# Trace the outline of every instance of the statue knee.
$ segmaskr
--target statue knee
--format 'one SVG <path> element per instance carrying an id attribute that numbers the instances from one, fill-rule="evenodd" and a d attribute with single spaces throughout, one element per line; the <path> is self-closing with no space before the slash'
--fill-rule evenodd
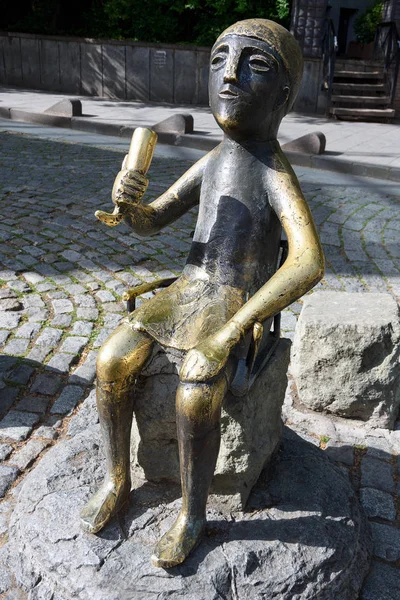
<path id="1" fill-rule="evenodd" d="M 106 341 L 101 348 L 98 355 L 96 366 L 98 379 L 107 382 L 112 382 L 123 379 L 124 375 L 126 360 L 116 352 L 113 344 Z"/>
<path id="2" fill-rule="evenodd" d="M 225 381 L 222 380 L 213 384 L 198 384 L 181 382 L 178 387 L 176 401 L 177 412 L 194 424 L 207 424 L 219 422 L 221 407 L 226 389 Z"/>

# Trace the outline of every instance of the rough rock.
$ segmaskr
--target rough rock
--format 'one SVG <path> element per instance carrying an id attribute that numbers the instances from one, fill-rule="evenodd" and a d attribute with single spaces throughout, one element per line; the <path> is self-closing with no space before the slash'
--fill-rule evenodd
<path id="1" fill-rule="evenodd" d="M 326 139 L 325 135 L 321 132 L 313 132 L 300 137 L 294 140 L 283 145 L 282 148 L 285 151 L 289 151 L 301 153 L 306 154 L 320 155 L 325 151 L 326 145 Z"/>
<path id="2" fill-rule="evenodd" d="M 221 427 L 221 444 L 212 489 L 216 493 L 230 496 L 229 502 L 232 508 L 244 507 L 251 490 L 262 470 L 268 464 L 279 442 L 282 428 L 281 411 L 287 384 L 287 372 L 290 350 L 290 340 L 282 339 L 277 349 L 266 366 L 256 380 L 247 395 L 239 398 L 228 393 L 222 412 Z M 179 379 L 178 374 L 182 358 L 179 352 L 170 350 L 155 351 L 139 382 L 139 392 L 135 400 L 135 418 L 132 439 L 132 465 L 140 464 L 144 472 L 143 477 L 150 481 L 169 480 L 180 484 L 178 449 L 175 414 L 175 394 Z"/>
<path id="3" fill-rule="evenodd" d="M 296 330 L 292 356 L 292 372 L 297 386 L 300 402 L 310 409 L 317 411 L 323 411 L 340 416 L 361 419 L 374 427 L 393 428 L 400 406 L 400 326 L 398 306 L 392 295 L 376 293 L 364 294 L 339 292 L 318 292 L 306 297 Z"/>
<path id="4" fill-rule="evenodd" d="M 175 114 L 154 125 L 152 128 L 155 132 L 160 133 L 177 133 L 182 134 L 193 133 L 194 125 L 194 120 L 192 114 Z"/>
<path id="5" fill-rule="evenodd" d="M 63 116 L 70 117 L 82 116 L 82 105 L 80 100 L 74 99 L 63 99 L 50 107 L 44 111 L 45 113 Z"/>
<path id="6" fill-rule="evenodd" d="M 179 487 L 172 484 L 151 484 L 136 479 L 129 510 L 112 520 L 98 536 L 86 534 L 79 527 L 79 511 L 102 479 L 104 472 L 99 425 L 89 425 L 95 417 L 92 399 L 86 414 L 86 428 L 72 438 L 61 442 L 47 453 L 25 480 L 11 518 L 6 560 L 16 578 L 16 582 L 35 598 L 35 589 L 42 586 L 50 598 L 52 590 L 58 600 L 131 600 L 136 597 L 151 600 L 197 600 L 278 598 L 284 600 L 356 600 L 364 577 L 368 570 L 371 543 L 365 519 L 349 483 L 321 450 L 309 444 L 287 429 L 269 483 L 261 476 L 249 500 L 249 511 L 227 514 L 218 510 L 210 499 L 206 534 L 201 543 L 184 564 L 173 569 L 164 570 L 153 567 L 150 558 L 155 541 L 172 525 L 180 504 Z"/>

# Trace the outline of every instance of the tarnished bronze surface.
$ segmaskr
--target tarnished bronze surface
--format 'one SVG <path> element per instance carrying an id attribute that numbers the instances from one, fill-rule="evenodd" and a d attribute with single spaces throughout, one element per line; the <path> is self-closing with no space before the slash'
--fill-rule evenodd
<path id="1" fill-rule="evenodd" d="M 101 219 L 112 226 L 123 218 L 137 234 L 152 235 L 199 203 L 199 214 L 190 252 L 182 276 L 130 314 L 106 342 L 100 351 L 97 370 L 97 399 L 107 458 L 107 475 L 104 484 L 81 513 L 84 526 L 90 532 L 99 531 L 124 502 L 129 492 L 129 437 L 133 411 L 135 380 L 150 356 L 153 342 L 187 351 L 181 370 L 176 407 L 183 503 L 176 523 L 157 545 L 152 559 L 155 566 L 170 567 L 180 564 L 198 543 L 204 526 L 207 497 L 219 451 L 221 406 L 229 386 L 237 396 L 245 395 L 251 371 L 276 314 L 310 289 L 322 277 L 324 266 L 323 254 L 311 215 L 294 174 L 276 139 L 281 119 L 291 108 L 301 82 L 302 58 L 297 42 L 284 28 L 268 20 L 254 19 L 237 23 L 223 32 L 212 49 L 210 76 L 210 107 L 225 136 L 222 143 L 198 162 L 165 193 L 150 204 L 140 202 L 148 183 L 144 176 L 151 159 L 151 153 L 144 138 L 144 150 L 138 150 L 134 171 L 125 164 L 117 177 L 113 192 L 116 213 Z M 288 238 L 288 255 L 282 266 L 278 267 L 282 227 Z"/>

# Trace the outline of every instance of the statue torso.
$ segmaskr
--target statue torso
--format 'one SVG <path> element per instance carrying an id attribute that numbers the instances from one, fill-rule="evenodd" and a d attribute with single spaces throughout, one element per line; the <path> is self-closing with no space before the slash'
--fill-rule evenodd
<path id="1" fill-rule="evenodd" d="M 261 160 L 242 147 L 235 144 L 225 142 L 215 151 L 206 168 L 202 184 L 197 224 L 185 270 L 188 274 L 192 272 L 191 265 L 200 268 L 218 285 L 228 285 L 237 288 L 250 295 L 254 294 L 275 272 L 281 234 L 281 226 L 269 203 L 265 182 L 268 168 Z"/>

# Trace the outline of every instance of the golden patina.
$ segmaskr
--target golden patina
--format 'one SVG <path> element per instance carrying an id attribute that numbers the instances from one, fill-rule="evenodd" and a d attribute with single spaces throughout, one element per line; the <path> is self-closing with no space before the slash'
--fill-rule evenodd
<path id="1" fill-rule="evenodd" d="M 281 119 L 291 109 L 299 87 L 302 73 L 302 55 L 294 38 L 278 24 L 262 19 L 251 19 L 234 24 L 221 34 L 211 52 L 210 85 L 210 104 L 214 117 L 225 134 L 222 143 L 198 162 L 166 192 L 148 205 L 140 202 L 147 187 L 146 175 L 154 148 L 154 134 L 142 130 L 136 133 L 128 156 L 114 184 L 112 198 L 116 207 L 112 215 L 98 211 L 95 215 L 111 227 L 124 220 L 138 235 L 152 235 L 174 221 L 198 203 L 199 215 L 188 259 L 181 276 L 175 281 L 146 284 L 128 292 L 125 297 L 130 303 L 140 293 L 171 284 L 128 316 L 103 345 L 97 361 L 97 402 L 107 462 L 107 474 L 103 484 L 81 513 L 83 528 L 92 533 L 99 531 L 127 500 L 130 488 L 130 438 L 136 380 L 151 355 L 154 342 L 186 351 L 176 398 L 176 412 L 183 501 L 177 521 L 155 548 L 152 560 L 157 567 L 171 567 L 183 562 L 199 541 L 204 527 L 207 498 L 219 450 L 221 406 L 228 389 L 239 396 L 244 394 L 258 354 L 268 336 L 273 317 L 315 285 L 323 275 L 324 258 L 314 223 L 296 177 L 276 139 Z M 280 267 L 279 262 L 282 228 L 288 238 L 288 255 Z"/>

